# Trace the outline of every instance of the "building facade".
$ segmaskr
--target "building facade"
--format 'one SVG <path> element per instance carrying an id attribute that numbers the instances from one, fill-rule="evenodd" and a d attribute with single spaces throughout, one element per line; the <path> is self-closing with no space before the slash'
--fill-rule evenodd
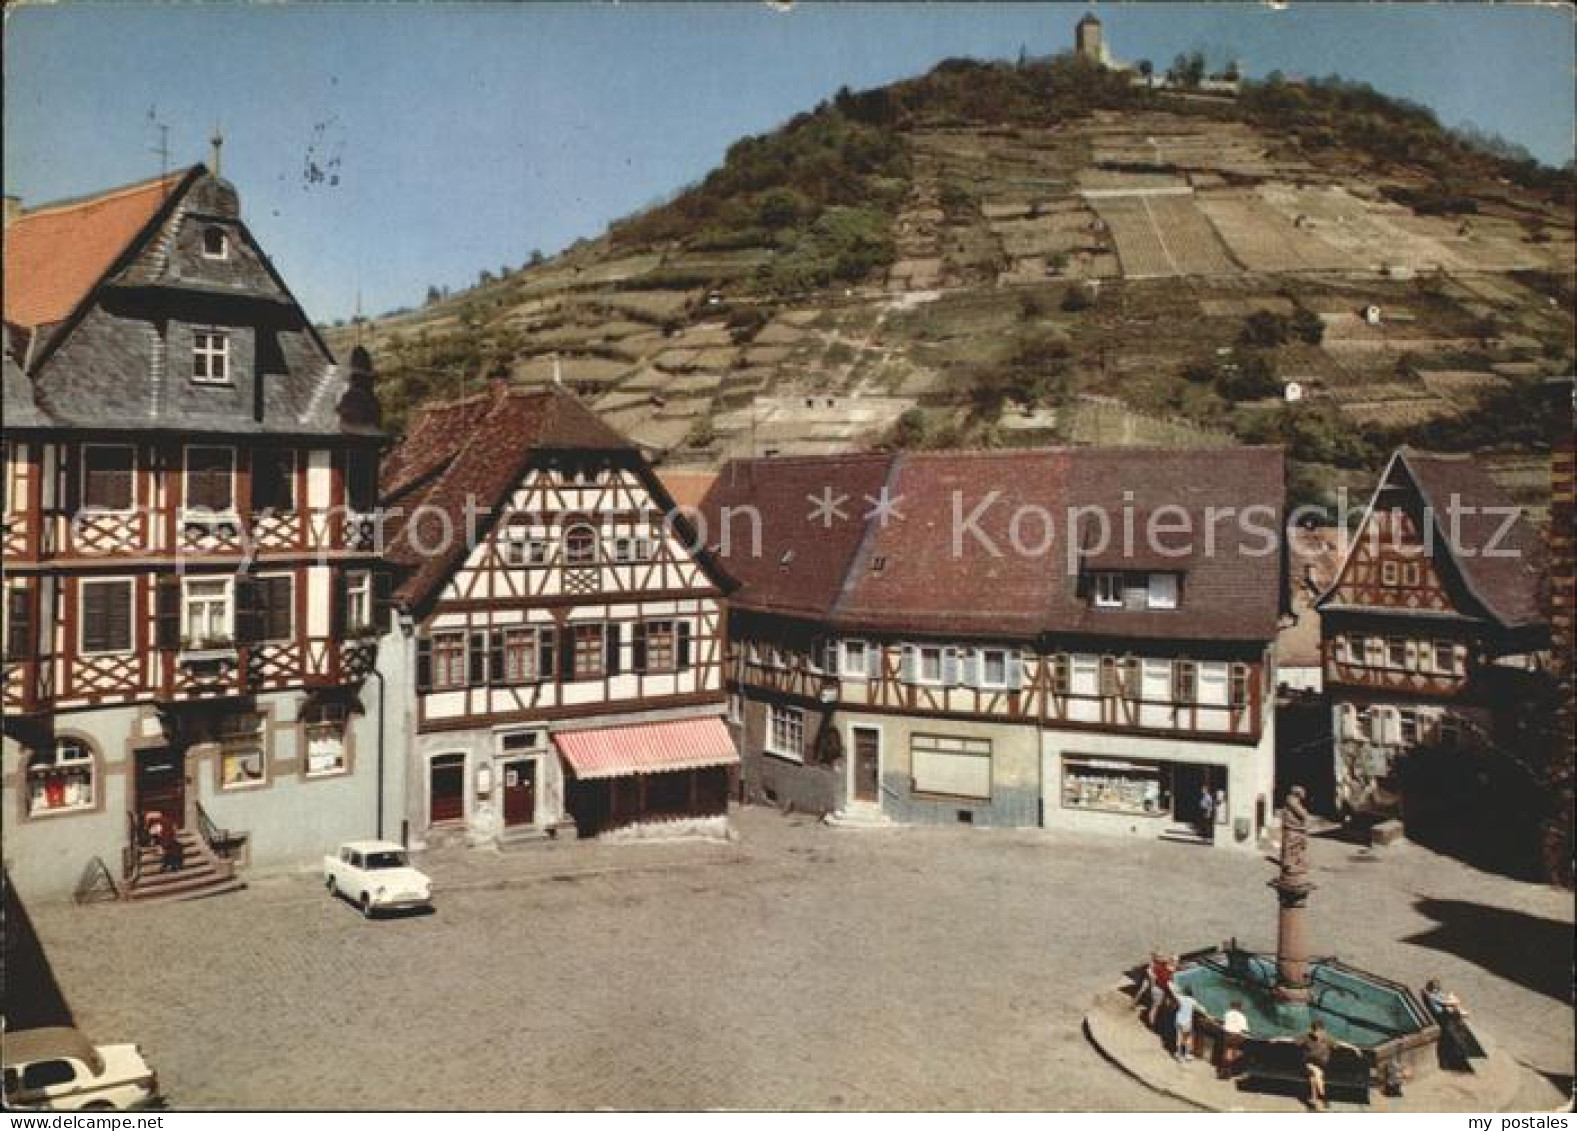
<path id="1" fill-rule="evenodd" d="M 1252 846 L 1269 823 L 1274 799 L 1273 645 L 1280 608 L 1281 452 L 1246 449 L 1207 453 L 1078 450 L 1004 453 L 938 453 L 741 461 L 724 468 L 702 510 L 709 539 L 740 586 L 730 602 L 730 713 L 742 741 L 746 796 L 858 823 L 890 821 L 1100 830 Z M 1161 546 L 1146 533 L 1155 514 L 1169 506 L 1194 525 L 1190 546 Z M 1258 534 L 1229 523 L 1205 541 L 1202 524 L 1210 507 L 1257 510 Z M 1111 525 L 1098 537 L 1099 514 Z"/>
<path id="2" fill-rule="evenodd" d="M 245 865 L 313 859 L 338 837 L 372 833 L 380 805 L 400 792 L 390 775 L 381 794 L 362 685 L 375 656 L 380 570 L 364 516 L 373 509 L 379 423 L 370 363 L 359 354 L 348 374 L 341 370 L 242 221 L 236 189 L 201 165 L 169 177 L 23 213 L 6 227 L 4 488 L 5 656 L 3 776 L 6 870 L 24 892 L 55 897 L 84 886 L 148 896 L 234 883 Z M 141 868 L 152 838 L 168 825 L 184 844 L 182 874 L 149 876 Z"/>
<path id="3" fill-rule="evenodd" d="M 1492 744 L 1505 716 L 1527 694 L 1528 676 L 1546 663 L 1550 630 L 1541 606 L 1542 554 L 1537 537 L 1514 504 L 1469 457 L 1433 455 L 1403 449 L 1392 455 L 1331 586 L 1319 602 L 1325 682 L 1332 715 L 1337 806 L 1348 813 L 1389 814 L 1401 807 L 1401 789 L 1394 772 L 1399 757 L 1421 748 Z"/>
<path id="4" fill-rule="evenodd" d="M 389 679 L 408 708 L 404 726 L 411 736 L 407 820 L 413 845 L 503 842 L 634 830 L 723 832 L 736 750 L 723 720 L 724 578 L 695 546 L 666 492 L 635 447 L 563 390 L 528 392 L 498 387 L 478 396 L 424 408 L 383 466 L 382 480 L 390 559 L 402 573 L 394 592 L 403 624 L 385 649 Z"/>

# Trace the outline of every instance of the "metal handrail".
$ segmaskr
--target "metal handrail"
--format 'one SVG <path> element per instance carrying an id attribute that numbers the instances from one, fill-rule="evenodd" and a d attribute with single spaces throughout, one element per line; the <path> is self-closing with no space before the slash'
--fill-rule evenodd
<path id="1" fill-rule="evenodd" d="M 195 807 L 199 830 L 205 844 L 214 855 L 222 859 L 228 859 L 233 841 L 229 830 L 217 826 L 200 802 L 196 802 Z"/>
<path id="2" fill-rule="evenodd" d="M 134 885 L 140 876 L 142 857 L 142 830 L 134 811 L 128 810 L 126 814 L 128 822 L 129 844 L 123 851 L 123 873 L 128 886 Z"/>

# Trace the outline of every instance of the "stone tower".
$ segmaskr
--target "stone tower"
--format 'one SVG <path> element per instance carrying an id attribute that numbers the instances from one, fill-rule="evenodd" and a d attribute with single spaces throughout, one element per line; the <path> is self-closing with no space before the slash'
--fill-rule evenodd
<path id="1" fill-rule="evenodd" d="M 1104 66 L 1106 62 L 1106 50 L 1103 41 L 1101 22 L 1092 13 L 1088 13 L 1076 24 L 1075 49 L 1078 57 L 1095 65 Z"/>

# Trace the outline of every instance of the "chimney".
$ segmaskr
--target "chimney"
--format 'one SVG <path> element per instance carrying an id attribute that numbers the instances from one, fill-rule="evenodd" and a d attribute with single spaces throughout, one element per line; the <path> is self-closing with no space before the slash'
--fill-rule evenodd
<path id="1" fill-rule="evenodd" d="M 4 198 L 4 223 L 7 227 L 23 213 L 22 199 L 20 196 L 6 194 Z"/>
<path id="2" fill-rule="evenodd" d="M 216 178 L 221 177 L 221 153 L 224 138 L 216 126 L 215 132 L 210 139 L 211 149 L 211 155 L 209 166 L 211 175 Z"/>
<path id="3" fill-rule="evenodd" d="M 375 374 L 369 352 L 359 344 L 350 353 L 347 386 L 337 406 L 337 412 L 343 425 L 354 430 L 377 430 L 381 425 L 381 406 L 375 390 Z"/>

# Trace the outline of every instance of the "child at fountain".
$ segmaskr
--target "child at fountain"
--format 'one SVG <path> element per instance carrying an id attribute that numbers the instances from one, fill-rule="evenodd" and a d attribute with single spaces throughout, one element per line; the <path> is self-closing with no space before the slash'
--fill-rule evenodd
<path id="1" fill-rule="evenodd" d="M 1181 1064 L 1193 1060 L 1192 1049 L 1194 1015 L 1200 1004 L 1186 990 L 1178 988 L 1174 983 L 1172 987 L 1172 997 L 1175 1004 L 1174 1025 L 1174 1056 Z"/>
<path id="2" fill-rule="evenodd" d="M 1325 1096 L 1325 1071 L 1332 1053 L 1332 1046 L 1321 1021 L 1316 1020 L 1311 1023 L 1309 1031 L 1299 1042 L 1303 1057 L 1305 1071 L 1310 1087 L 1309 1104 L 1318 1110 L 1326 1110 L 1328 1106 Z"/>

